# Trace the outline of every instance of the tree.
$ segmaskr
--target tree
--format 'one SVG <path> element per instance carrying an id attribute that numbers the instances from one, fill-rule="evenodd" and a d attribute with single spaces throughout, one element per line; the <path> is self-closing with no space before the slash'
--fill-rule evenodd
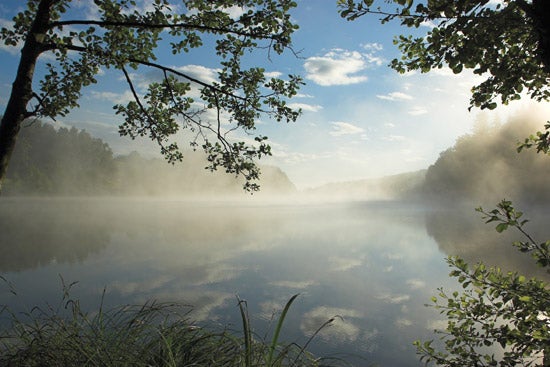
<path id="1" fill-rule="evenodd" d="M 400 35 L 394 41 L 401 51 L 401 58 L 392 60 L 390 66 L 401 73 L 413 70 L 424 72 L 447 66 L 455 73 L 460 73 L 464 68 L 473 69 L 474 74 L 487 75 L 485 81 L 472 89 L 471 106 L 493 109 L 497 106 L 495 101 L 499 96 L 503 104 L 520 98 L 520 94 L 525 88 L 535 100 L 548 100 L 550 96 L 549 81 L 550 73 L 550 3 L 545 0 L 506 0 L 493 4 L 486 0 L 432 0 L 425 2 L 415 2 L 411 0 L 392 0 L 387 2 L 398 7 L 390 10 L 390 5 L 374 7 L 375 0 L 339 0 L 340 14 L 349 20 L 353 20 L 368 14 L 382 15 L 382 24 L 397 18 L 404 26 L 417 28 L 424 24 L 432 27 L 426 34 L 419 37 Z"/>
<path id="2" fill-rule="evenodd" d="M 171 137 L 180 130 L 187 129 L 193 149 L 201 147 L 207 155 L 211 171 L 223 166 L 228 173 L 245 175 L 247 189 L 254 190 L 259 186 L 251 181 L 258 179 L 259 171 L 253 161 L 271 153 L 266 137 L 258 134 L 252 143 L 232 141 L 228 134 L 237 129 L 249 134 L 254 133 L 256 120 L 264 115 L 279 121 L 294 121 L 300 114 L 287 106 L 286 99 L 295 95 L 302 81 L 299 77 L 290 74 L 286 80 L 266 76 L 265 69 L 258 67 L 245 68 L 247 52 L 262 49 L 270 57 L 272 52 L 279 54 L 292 49 L 291 36 L 297 26 L 291 21 L 289 11 L 297 5 L 291 0 L 219 0 L 215 1 L 185 0 L 177 4 L 168 0 L 153 0 L 143 9 L 136 0 L 93 0 L 97 17 L 90 19 L 75 18 L 71 0 L 27 0 L 26 9 L 13 17 L 13 27 L 0 30 L 0 40 L 11 46 L 22 44 L 21 57 L 9 99 L 0 126 L 0 189 L 23 120 L 31 118 L 54 118 L 65 115 L 78 106 L 83 87 L 96 83 L 96 77 L 102 69 L 116 69 L 124 77 L 135 100 L 125 105 L 115 105 L 114 110 L 125 119 L 119 129 L 120 134 L 131 137 L 146 136 L 159 144 L 161 153 L 172 163 L 182 159 L 183 153 Z M 216 81 L 201 80 L 176 68 L 159 63 L 155 54 L 163 44 L 175 55 L 188 54 L 212 43 L 212 58 L 219 61 Z M 148 68 L 159 73 L 159 79 L 149 84 L 146 92 L 142 95 L 132 76 L 132 71 Z M 45 76 L 33 84 L 39 57 L 48 53 L 54 60 L 45 62 Z M 193 88 L 199 88 L 200 98 L 193 98 L 190 94 Z M 232 16 L 234 9 L 240 9 L 240 15 Z"/>

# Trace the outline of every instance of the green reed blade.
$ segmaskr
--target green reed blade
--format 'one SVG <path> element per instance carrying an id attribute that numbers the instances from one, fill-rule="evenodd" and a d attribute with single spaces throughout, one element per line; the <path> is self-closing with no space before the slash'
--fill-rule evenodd
<path id="1" fill-rule="evenodd" d="M 273 354 L 275 349 L 278 342 L 279 335 L 281 330 L 288 311 L 293 301 L 297 298 L 299 294 L 294 294 L 296 295 L 292 296 L 286 304 L 279 318 L 273 337 L 270 347 L 269 353 L 266 362 L 266 367 L 271 367 L 273 358 Z"/>

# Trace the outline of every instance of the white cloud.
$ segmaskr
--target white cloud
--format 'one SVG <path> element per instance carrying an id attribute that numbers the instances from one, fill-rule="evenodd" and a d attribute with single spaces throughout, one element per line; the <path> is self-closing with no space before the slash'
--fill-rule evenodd
<path id="1" fill-rule="evenodd" d="M 344 122 L 332 122 L 333 127 L 333 131 L 330 132 L 330 135 L 334 136 L 351 135 L 359 134 L 364 132 L 364 129 L 350 123 Z"/>
<path id="2" fill-rule="evenodd" d="M 187 65 L 173 68 L 178 71 L 183 73 L 191 77 L 199 80 L 205 83 L 212 83 L 216 81 L 217 77 L 218 69 L 208 68 L 201 65 L 196 65 L 190 64 L 192 65 Z"/>
<path id="3" fill-rule="evenodd" d="M 398 318 L 400 319 L 395 320 L 394 324 L 399 328 L 402 328 L 410 326 L 413 324 L 411 320 L 404 318 Z"/>
<path id="4" fill-rule="evenodd" d="M 98 6 L 95 4 L 93 0 L 81 0 L 73 3 L 76 9 L 81 9 L 79 10 L 83 12 L 86 19 L 98 19 L 100 18 L 100 14 Z"/>
<path id="5" fill-rule="evenodd" d="M 274 71 L 270 72 L 265 72 L 264 74 L 266 78 L 279 78 L 282 74 L 282 73 L 277 71 Z"/>
<path id="6" fill-rule="evenodd" d="M 456 75 L 450 68 L 445 66 L 446 67 L 436 68 L 431 70 L 430 73 L 433 75 L 442 76 L 447 77 Z"/>
<path id="7" fill-rule="evenodd" d="M 400 304 L 410 299 L 410 296 L 405 294 L 400 294 L 394 295 L 388 294 L 384 294 L 382 295 L 376 297 L 376 298 L 390 304 Z"/>
<path id="8" fill-rule="evenodd" d="M 93 91 L 91 92 L 91 96 L 96 99 L 106 100 L 116 104 L 125 104 L 135 99 L 131 91 L 128 90 L 122 93 L 117 93 L 105 91 L 101 92 Z"/>
<path id="9" fill-rule="evenodd" d="M 123 11 L 123 13 L 130 14 L 136 12 L 139 14 L 143 14 L 147 12 L 155 12 L 156 10 L 153 1 L 147 0 L 138 0 L 135 6 L 129 6 L 129 8 Z M 181 12 L 182 8 L 181 6 L 173 4 L 169 4 L 171 5 L 167 8 L 163 8 L 162 12 L 165 14 L 171 13 L 172 11 Z"/>
<path id="10" fill-rule="evenodd" d="M 315 282 L 313 281 L 273 281 L 275 282 L 270 282 L 269 284 L 274 286 L 287 288 L 298 289 L 305 289 L 315 284 Z"/>
<path id="11" fill-rule="evenodd" d="M 487 4 L 489 6 L 495 6 L 499 5 L 502 6 L 504 5 L 504 1 L 502 0 L 489 0 Z"/>
<path id="12" fill-rule="evenodd" d="M 287 106 L 293 109 L 301 109 L 304 111 L 312 112 L 316 112 L 320 111 L 323 107 L 319 105 L 313 105 L 302 103 L 291 103 Z"/>
<path id="13" fill-rule="evenodd" d="M 392 92 L 385 95 L 377 95 L 376 97 L 380 99 L 386 100 L 395 101 L 411 100 L 414 98 L 412 96 L 401 92 Z"/>
<path id="14" fill-rule="evenodd" d="M 374 65 L 379 66 L 383 65 L 385 61 L 382 57 L 377 55 L 377 53 L 383 50 L 383 48 L 382 44 L 376 43 L 368 43 L 361 46 L 367 51 L 364 55 L 366 58 L 369 64 L 373 64 Z"/>
<path id="15" fill-rule="evenodd" d="M 417 289 L 424 288 L 426 285 L 427 284 L 423 281 L 419 279 L 410 279 L 406 281 L 406 284 L 410 286 L 411 289 Z"/>
<path id="16" fill-rule="evenodd" d="M 235 6 L 227 7 L 223 7 L 222 10 L 226 12 L 229 16 L 229 17 L 233 19 L 237 19 L 241 17 L 248 9 L 248 8 L 236 6 L 234 5 Z"/>
<path id="17" fill-rule="evenodd" d="M 411 115 L 415 116 L 422 115 L 428 113 L 428 111 L 423 107 L 417 107 L 419 106 L 415 107 L 411 110 L 408 111 L 408 114 Z"/>
<path id="18" fill-rule="evenodd" d="M 313 95 L 307 94 L 297 93 L 299 94 L 296 94 L 295 98 L 313 98 Z"/>
<path id="19" fill-rule="evenodd" d="M 420 23 L 420 26 L 426 27 L 432 29 L 436 27 L 436 24 L 431 20 L 427 20 L 429 21 L 424 21 Z"/>
<path id="20" fill-rule="evenodd" d="M 363 259 L 358 258 L 354 258 L 338 257 L 334 256 L 329 258 L 330 266 L 330 271 L 346 271 L 350 269 L 355 268 L 363 264 Z"/>
<path id="21" fill-rule="evenodd" d="M 390 135 L 383 137 L 382 140 L 389 141 L 389 142 L 402 141 L 406 140 L 407 139 L 403 136 L 399 135 Z"/>
<path id="22" fill-rule="evenodd" d="M 323 56 L 313 57 L 308 58 L 304 63 L 304 67 L 306 71 L 306 78 L 311 80 L 317 84 L 322 86 L 345 85 L 361 83 L 367 81 L 367 76 L 363 75 L 356 75 L 367 68 L 367 58 L 362 54 L 356 51 L 348 51 L 339 49 L 335 49 Z"/>
<path id="23" fill-rule="evenodd" d="M 368 51 L 379 51 L 383 50 L 383 45 L 375 42 L 376 43 L 369 43 L 362 45 L 363 48 Z"/>
<path id="24" fill-rule="evenodd" d="M 333 321 L 319 332 L 318 337 L 332 342 L 343 343 L 356 341 L 361 335 L 361 329 L 353 323 L 353 319 L 363 317 L 362 313 L 352 309 L 337 308 L 324 306 L 320 306 L 311 310 L 303 315 L 300 328 L 306 335 L 311 335 L 316 332 L 319 327 L 332 318 Z"/>

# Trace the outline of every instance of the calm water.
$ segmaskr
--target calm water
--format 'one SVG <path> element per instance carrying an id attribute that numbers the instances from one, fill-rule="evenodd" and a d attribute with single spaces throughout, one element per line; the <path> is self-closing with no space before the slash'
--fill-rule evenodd
<path id="1" fill-rule="evenodd" d="M 424 306 L 441 285 L 449 290 L 456 288 L 455 282 L 447 277 L 449 270 L 443 259 L 449 254 L 459 254 L 471 261 L 485 259 L 506 267 L 532 271 L 531 262 L 522 263 L 508 243 L 519 236 L 505 238 L 484 224 L 472 208 L 465 212 L 429 210 L 408 204 L 382 203 L 265 205 L 260 203 L 193 203 L 181 201 L 142 199 L 21 199 L 3 198 L 0 202 L 0 274 L 14 286 L 18 296 L 11 294 L 5 284 L 0 283 L 0 302 L 18 310 L 29 310 L 35 305 L 56 304 L 61 298 L 61 278 L 67 283 L 78 281 L 72 292 L 90 310 L 98 306 L 105 288 L 107 305 L 129 304 L 154 299 L 186 302 L 194 306 L 191 317 L 198 321 L 239 328 L 240 322 L 236 296 L 247 300 L 254 330 L 262 336 L 272 323 L 271 318 L 293 294 L 300 293 L 288 317 L 282 338 L 303 344 L 318 327 L 331 317 L 339 315 L 334 324 L 322 331 L 309 350 L 320 355 L 342 355 L 358 365 L 378 364 L 382 366 L 420 366 L 411 343 L 416 339 L 433 339 L 432 330 L 442 324 L 442 317 L 434 310 Z"/>

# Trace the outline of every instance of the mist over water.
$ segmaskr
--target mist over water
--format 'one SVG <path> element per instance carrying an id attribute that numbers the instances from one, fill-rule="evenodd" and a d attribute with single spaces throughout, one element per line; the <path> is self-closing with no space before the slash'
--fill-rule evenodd
<path id="1" fill-rule="evenodd" d="M 411 343 L 416 339 L 432 339 L 432 328 L 441 325 L 442 317 L 434 310 L 424 307 L 439 286 L 452 290 L 456 285 L 447 276 L 449 270 L 442 259 L 456 251 L 468 259 L 481 258 L 494 259 L 495 247 L 486 243 L 499 242 L 501 237 L 490 227 L 480 228 L 471 222 L 472 212 L 444 214 L 416 204 L 392 202 L 320 203 L 268 205 L 253 201 L 234 203 L 140 198 L 58 198 L 52 199 L 26 198 L 5 198 L 0 201 L 0 247 L 5 255 L 0 263 L 0 274 L 12 284 L 18 295 L 11 294 L 6 283 L 0 292 L 0 303 L 28 312 L 34 305 L 58 304 L 61 298 L 61 276 L 65 283 L 78 282 L 72 289 L 73 295 L 89 310 L 97 309 L 105 289 L 105 306 L 140 303 L 152 299 L 184 302 L 194 306 L 190 318 L 215 327 L 226 325 L 235 330 L 241 330 L 236 295 L 248 301 L 254 331 L 263 336 L 272 327 L 272 317 L 294 293 L 300 293 L 283 330 L 285 340 L 303 344 L 318 327 L 330 318 L 338 316 L 333 324 L 321 332 L 311 346 L 311 351 L 323 355 L 345 355 L 358 364 L 378 363 L 382 366 L 420 366 Z M 514 259 L 506 254 L 507 266 L 516 266 Z M 464 232 L 472 232 L 472 238 L 463 236 Z M 501 243 L 502 248 L 512 245 Z"/>
<path id="2" fill-rule="evenodd" d="M 518 252 L 510 243 L 523 238 L 512 229 L 500 235 L 473 210 L 480 205 L 490 210 L 501 198 L 511 199 L 530 221 L 526 229 L 539 241 L 550 238 L 547 227 L 550 171 L 549 158 L 530 151 L 517 155 L 515 143 L 540 128 L 540 119 L 520 114 L 502 125 L 481 117 L 473 132 L 462 137 L 427 169 L 376 179 L 335 183 L 299 192 L 283 171 L 276 167 L 262 166 L 261 192 L 251 195 L 242 191 L 243 180 L 220 172 L 213 174 L 204 170 L 204 160 L 190 154 L 182 165 L 173 167 L 159 160 L 143 158 L 137 153 L 115 158 L 107 146 L 78 130 L 56 131 L 37 123 L 25 138 L 6 187 L 8 195 L 0 199 L 0 276 L 0 303 L 18 312 L 31 310 L 35 305 L 60 305 L 62 286 L 76 282 L 70 293 L 93 313 L 103 301 L 104 307 L 145 302 L 151 300 L 185 302 L 193 307 L 190 318 L 211 327 L 227 327 L 238 332 L 241 324 L 236 297 L 247 300 L 255 333 L 263 337 L 273 329 L 273 319 L 293 294 L 300 293 L 287 319 L 281 338 L 303 344 L 328 318 L 336 320 L 317 335 L 309 350 L 322 356 L 337 355 L 363 366 L 374 362 L 381 366 L 420 366 L 412 341 L 434 339 L 433 329 L 446 325 L 444 318 L 435 310 L 424 306 L 441 286 L 451 292 L 457 287 L 444 260 L 447 255 L 459 255 L 472 264 L 482 260 L 489 265 L 549 280 L 549 275 L 536 268 L 529 256 Z M 67 152 L 67 141 L 78 136 L 83 144 L 103 158 L 94 162 L 87 150 Z M 44 155 L 44 147 L 53 145 L 51 156 Z M 28 142 L 39 141 L 36 149 Z"/>

